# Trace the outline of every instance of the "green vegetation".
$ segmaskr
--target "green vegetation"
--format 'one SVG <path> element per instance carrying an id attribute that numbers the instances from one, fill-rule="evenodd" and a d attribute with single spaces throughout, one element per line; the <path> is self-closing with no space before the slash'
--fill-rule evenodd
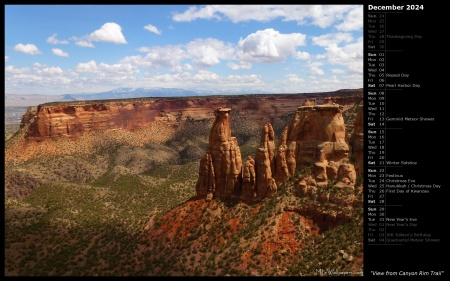
<path id="1" fill-rule="evenodd" d="M 195 195 L 195 184 L 198 171 L 198 163 L 191 162 L 183 165 L 162 165 L 137 175 L 116 175 L 112 171 L 116 150 L 109 155 L 109 166 L 101 176 L 89 183 L 64 182 L 60 181 L 64 176 L 64 172 L 53 178 L 55 182 L 42 185 L 23 200 L 6 199 L 5 204 L 5 251 L 8 257 L 5 261 L 6 275 L 12 275 L 119 275 L 136 274 L 134 255 L 142 241 L 138 237 L 148 222 L 160 216 Z M 44 163 L 52 163 L 50 158 L 43 160 L 31 160 L 23 166 L 30 168 L 41 164 L 45 167 L 42 173 L 57 172 L 56 167 L 52 168 Z M 66 169 L 75 165 L 65 161 Z M 74 174 L 80 173 L 78 169 Z"/>
<path id="2" fill-rule="evenodd" d="M 21 258 L 5 260 L 8 275 L 74 275 L 75 271 L 79 275 L 91 275 L 96 273 L 96 268 L 102 268 L 98 273 L 102 275 L 123 275 L 135 273 L 135 268 L 131 267 L 133 255 L 140 243 L 137 237 L 147 222 L 181 203 L 193 195 L 192 186 L 194 182 L 192 170 L 195 165 L 191 163 L 178 167 L 172 166 L 151 174 L 155 176 L 161 172 L 170 171 L 170 179 L 162 177 L 163 184 L 150 187 L 143 184 L 140 176 L 122 176 L 115 181 L 105 176 L 91 185 L 67 184 L 47 184 L 37 189 L 21 203 L 14 201 L 6 205 L 5 216 L 10 219 L 5 220 L 5 249 L 7 253 L 15 252 Z M 104 266 L 99 265 L 105 262 L 107 271 Z M 192 179 L 187 180 L 189 173 Z M 26 245 L 22 241 L 29 241 Z"/>

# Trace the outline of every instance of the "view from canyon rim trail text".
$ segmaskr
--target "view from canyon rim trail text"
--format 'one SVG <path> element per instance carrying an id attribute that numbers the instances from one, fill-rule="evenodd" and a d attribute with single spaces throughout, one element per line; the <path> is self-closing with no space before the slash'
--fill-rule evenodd
<path id="1" fill-rule="evenodd" d="M 6 5 L 5 13 L 5 276 L 361 276 L 363 271 L 363 140 L 362 39 L 362 5 L 229 5 L 183 6 L 173 5 L 121 6 L 72 6 Z"/>

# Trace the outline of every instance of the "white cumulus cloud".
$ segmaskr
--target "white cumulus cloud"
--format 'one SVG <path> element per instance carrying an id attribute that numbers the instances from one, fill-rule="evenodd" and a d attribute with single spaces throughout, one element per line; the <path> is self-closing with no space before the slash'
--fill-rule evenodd
<path id="1" fill-rule="evenodd" d="M 96 30 L 89 35 L 89 38 L 94 41 L 111 43 L 118 44 L 127 44 L 127 42 L 124 37 L 122 33 L 122 29 L 121 26 L 116 23 L 112 22 L 108 22 L 103 25 L 100 29 Z"/>
<path id="2" fill-rule="evenodd" d="M 300 60 L 309 60 L 311 56 L 309 56 L 311 55 L 307 52 L 298 51 L 295 55 L 295 59 L 296 58 Z"/>
<path id="3" fill-rule="evenodd" d="M 6 67 L 5 68 L 5 73 L 14 74 L 24 74 L 29 72 L 29 68 L 17 68 L 13 66 L 8 66 Z"/>
<path id="4" fill-rule="evenodd" d="M 199 19 L 229 20 L 234 23 L 253 20 L 262 22 L 266 22 L 278 18 L 284 21 L 296 21 L 299 25 L 306 24 L 312 24 L 324 28 L 341 21 L 341 30 L 348 30 L 362 24 L 362 18 L 359 24 L 357 12 L 362 17 L 362 5 L 357 6 L 347 5 L 207 5 L 205 6 L 192 6 L 182 13 L 173 13 L 172 20 L 179 22 L 187 22 Z"/>
<path id="5" fill-rule="evenodd" d="M 141 67 L 150 68 L 166 67 L 170 68 L 175 72 L 192 69 L 192 65 L 202 68 L 219 64 L 224 60 L 231 60 L 235 53 L 235 48 L 233 44 L 225 42 L 212 38 L 201 39 L 199 38 L 185 44 L 179 45 L 154 46 L 150 47 L 141 47 L 137 49 L 139 52 L 148 53 L 144 56 L 128 56 L 121 60 L 121 62 L 128 62 Z M 187 69 L 185 60 L 190 60 Z M 183 62 L 186 66 L 182 66 Z"/>
<path id="6" fill-rule="evenodd" d="M 206 81 L 210 82 L 212 81 L 216 81 L 219 79 L 219 75 L 218 75 L 215 73 L 209 71 L 203 70 L 199 70 L 197 74 L 195 74 L 193 78 L 194 82 L 201 82 Z"/>
<path id="7" fill-rule="evenodd" d="M 112 64 L 112 65 L 104 63 L 100 63 L 98 66 L 98 70 L 102 71 L 106 73 L 115 75 L 120 74 L 125 75 L 129 75 L 138 73 L 139 71 L 136 67 L 129 63 L 124 63 Z"/>
<path id="8" fill-rule="evenodd" d="M 312 5 L 305 7 L 306 14 L 302 13 L 303 18 L 310 18 L 312 24 L 316 25 L 322 28 L 328 27 L 335 23 L 336 21 L 343 20 L 344 14 L 350 10 L 353 6 L 345 5 Z"/>
<path id="9" fill-rule="evenodd" d="M 294 74 L 288 74 L 287 77 L 290 80 L 288 81 L 295 82 L 304 82 L 304 79 L 298 77 L 298 75 Z"/>
<path id="10" fill-rule="evenodd" d="M 201 8 L 197 8 L 196 6 L 189 7 L 185 12 L 181 14 L 175 12 L 172 18 L 174 21 L 181 22 L 191 21 L 199 18 L 208 19 L 213 18 L 220 19 L 220 16 L 214 14 L 218 11 L 217 10 L 214 6 L 209 5 Z"/>
<path id="11" fill-rule="evenodd" d="M 186 47 L 187 54 L 194 58 L 192 62 L 196 65 L 203 67 L 207 67 L 218 64 L 224 59 L 231 59 L 234 53 L 234 48 L 232 44 L 228 43 L 215 39 L 211 38 L 205 39 L 196 39 L 188 43 Z"/>
<path id="12" fill-rule="evenodd" d="M 327 46 L 331 44 L 336 44 L 336 45 L 342 42 L 346 42 L 347 43 L 353 41 L 353 36 L 349 33 L 336 33 L 332 34 L 327 34 L 315 37 L 312 38 L 313 43 L 316 45 L 323 46 L 321 47 Z"/>
<path id="13" fill-rule="evenodd" d="M 337 30 L 347 31 L 358 30 L 363 28 L 363 6 L 359 5 L 350 10 L 346 16 L 346 17 L 342 23 L 336 26 Z"/>
<path id="14" fill-rule="evenodd" d="M 8 62 L 9 58 L 9 56 L 5 56 L 5 62 Z"/>
<path id="15" fill-rule="evenodd" d="M 295 56 L 296 54 L 296 47 L 305 45 L 305 41 L 306 35 L 299 33 L 283 34 L 273 29 L 269 28 L 270 29 L 260 30 L 247 36 L 245 39 L 240 38 L 238 45 L 239 50 L 238 53 L 238 58 L 244 61 L 251 62 L 275 62 L 284 61 L 288 55 Z"/>
<path id="16" fill-rule="evenodd" d="M 323 75 L 325 74 L 324 71 L 317 66 L 311 66 L 310 69 L 310 74 L 313 75 Z"/>
<path id="17" fill-rule="evenodd" d="M 63 50 L 56 48 L 52 48 L 53 55 L 54 54 L 58 56 L 64 57 L 68 57 L 69 56 L 68 53 L 63 51 Z"/>
<path id="18" fill-rule="evenodd" d="M 329 63 L 333 64 L 337 64 L 346 66 L 350 72 L 363 74 L 363 39 L 361 36 L 356 42 L 345 45 L 340 47 L 335 44 L 331 44 L 325 48 L 327 52 L 326 52 L 325 56 Z"/>
<path id="19" fill-rule="evenodd" d="M 345 70 L 341 69 L 331 69 L 332 72 L 338 74 L 342 74 L 346 72 Z"/>
<path id="20" fill-rule="evenodd" d="M 190 58 L 183 46 L 177 45 L 169 45 L 165 46 L 142 47 L 137 50 L 141 52 L 147 53 L 144 57 L 140 56 L 134 56 L 126 57 L 120 61 L 122 63 L 126 63 L 128 62 L 142 67 L 154 69 L 160 67 L 177 68 L 180 64 L 182 60 Z"/>
<path id="21" fill-rule="evenodd" d="M 226 65 L 231 69 L 233 70 L 246 69 L 251 69 L 252 66 L 251 63 L 245 62 L 241 61 L 243 62 L 240 62 L 240 64 L 232 63 L 234 62 L 230 62 Z"/>
<path id="22" fill-rule="evenodd" d="M 310 69 L 309 74 L 314 76 L 317 75 L 323 75 L 326 73 L 319 67 L 323 65 L 323 63 L 319 62 L 312 62 L 308 64 Z"/>
<path id="23" fill-rule="evenodd" d="M 84 72 L 93 73 L 98 72 L 98 68 L 96 62 L 93 60 L 90 61 L 86 63 L 80 63 L 76 66 L 76 70 L 79 72 Z"/>
<path id="24" fill-rule="evenodd" d="M 63 74 L 63 70 L 59 67 L 47 67 L 40 70 L 37 70 L 36 73 L 40 75 L 47 76 L 59 76 Z"/>
<path id="25" fill-rule="evenodd" d="M 163 32 L 156 27 L 150 24 L 149 24 L 145 26 L 144 25 L 144 29 L 156 34 L 159 35 Z"/>
<path id="26" fill-rule="evenodd" d="M 14 47 L 15 52 L 16 51 L 23 52 L 23 53 L 32 55 L 41 54 L 41 53 L 37 47 L 33 44 L 28 44 L 24 45 L 20 43 Z"/>
<path id="27" fill-rule="evenodd" d="M 83 38 L 73 38 L 74 41 L 75 39 L 75 44 L 81 47 L 85 47 L 94 48 L 96 47 L 90 42 L 90 40 Z"/>
<path id="28" fill-rule="evenodd" d="M 68 44 L 68 41 L 66 40 L 59 40 L 55 37 L 57 37 L 57 34 L 56 33 L 51 36 L 47 38 L 46 42 L 52 44 Z"/>

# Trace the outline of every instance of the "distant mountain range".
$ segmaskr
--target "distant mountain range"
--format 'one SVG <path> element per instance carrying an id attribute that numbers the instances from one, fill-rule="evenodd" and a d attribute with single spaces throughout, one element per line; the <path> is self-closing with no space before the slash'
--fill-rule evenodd
<path id="1" fill-rule="evenodd" d="M 27 95 L 5 94 L 5 106 L 35 106 L 44 103 L 51 102 L 85 100 L 96 100 L 119 99 L 129 98 L 152 97 L 174 97 L 199 96 L 219 94 L 256 94 L 256 93 L 247 91 L 231 92 L 224 92 L 196 91 L 174 88 L 158 88 L 119 88 L 109 91 L 96 93 L 82 94 L 47 95 Z M 267 94 L 271 92 L 258 92 L 258 94 Z"/>
<path id="2" fill-rule="evenodd" d="M 91 94 L 72 94 L 64 95 L 62 99 L 63 101 L 80 100 L 94 100 L 117 99 L 128 98 L 151 97 L 164 97 L 187 96 L 193 96 L 204 95 L 205 93 L 194 91 L 175 88 L 118 88 L 110 91 Z"/>

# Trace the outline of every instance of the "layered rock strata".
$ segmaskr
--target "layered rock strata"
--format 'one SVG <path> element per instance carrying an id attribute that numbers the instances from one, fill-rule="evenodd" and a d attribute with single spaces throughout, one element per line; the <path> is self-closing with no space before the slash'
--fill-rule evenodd
<path id="1" fill-rule="evenodd" d="M 265 124 L 263 128 L 259 147 L 256 152 L 255 160 L 256 170 L 256 199 L 260 200 L 273 194 L 277 192 L 277 186 L 273 177 L 275 170 L 275 155 L 274 132 L 271 124 Z"/>
<path id="2" fill-rule="evenodd" d="M 187 120 L 199 120 L 213 118 L 213 110 L 218 107 L 232 107 L 242 113 L 255 118 L 269 119 L 274 116 L 292 112 L 307 99 L 315 99 L 319 102 L 325 98 L 340 95 L 347 96 L 340 99 L 344 101 L 349 100 L 362 101 L 362 89 L 355 91 L 340 91 L 324 93 L 300 94 L 256 95 L 245 96 L 170 98 L 146 98 L 99 101 L 79 101 L 48 103 L 32 108 L 22 117 L 21 128 L 27 127 L 26 137 L 37 140 L 42 140 L 62 136 L 76 137 L 90 131 L 111 130 L 136 130 L 147 126 L 156 121 L 175 126 Z"/>
<path id="3" fill-rule="evenodd" d="M 292 175 L 306 167 L 310 167 L 312 173 L 306 178 L 301 181 L 299 193 L 305 194 L 305 190 L 332 185 L 337 188 L 344 189 L 353 189 L 356 182 L 356 171 L 348 156 L 350 150 L 345 138 L 345 127 L 341 106 L 332 103 L 317 105 L 315 99 L 307 99 L 298 109 L 289 126 L 285 128 L 279 140 L 278 149 L 275 148 L 275 136 L 271 123 L 263 126 L 259 145 L 256 151 L 255 159 L 248 157 L 243 166 L 239 147 L 236 138 L 231 136 L 229 115 L 231 108 L 218 108 L 214 111 L 216 117 L 209 135 L 209 143 L 206 154 L 200 163 L 199 176 L 197 184 L 197 195 L 210 199 L 214 197 L 230 197 L 238 194 L 243 201 L 252 202 L 259 201 L 276 193 L 279 187 Z"/>
<path id="4" fill-rule="evenodd" d="M 364 142 L 364 130 L 363 123 L 364 125 L 363 112 L 363 106 L 359 104 L 357 111 L 356 119 L 355 119 L 353 132 L 350 139 L 350 144 L 355 160 L 355 168 L 357 175 L 362 175 L 364 167 L 363 164 Z"/>
<path id="5" fill-rule="evenodd" d="M 277 185 L 279 185 L 288 178 L 295 169 L 295 166 L 292 165 L 295 160 L 295 156 L 292 154 L 293 150 L 288 150 L 287 141 L 288 127 L 286 127 L 282 133 L 279 139 L 279 145 L 277 151 L 275 162 L 275 178 Z M 292 166 L 289 167 L 288 163 L 288 158 Z"/>
<path id="6" fill-rule="evenodd" d="M 314 99 L 310 99 L 305 101 L 303 105 L 299 107 L 289 126 L 285 130 L 280 138 L 277 159 L 277 170 L 281 171 L 275 177 L 279 183 L 285 180 L 296 171 L 312 165 L 312 170 L 314 177 L 315 183 L 319 185 L 327 185 L 330 179 L 333 183 L 337 178 L 338 168 L 347 156 L 350 150 L 345 138 L 345 124 L 342 115 L 342 106 L 332 103 L 317 105 Z"/>
<path id="7" fill-rule="evenodd" d="M 202 196 L 203 197 L 208 195 L 209 194 L 213 194 L 215 191 L 215 176 L 213 164 L 211 154 L 206 153 L 202 159 L 201 158 L 199 169 L 199 177 L 196 186 L 196 191 L 198 196 Z"/>
<path id="8" fill-rule="evenodd" d="M 257 196 L 255 188 L 256 186 L 255 160 L 250 156 L 248 156 L 248 157 L 243 168 L 242 175 L 242 183 L 241 200 L 249 202 L 256 200 L 256 196 Z"/>
<path id="9" fill-rule="evenodd" d="M 209 142 L 206 154 L 203 160 L 203 167 L 208 166 L 206 170 L 200 167 L 199 174 L 199 178 L 196 185 L 197 194 L 201 196 L 206 195 L 208 199 L 215 197 L 229 197 L 234 194 L 239 194 L 241 190 L 241 182 L 242 162 L 240 150 L 236 138 L 231 136 L 230 123 L 229 118 L 230 108 L 218 108 L 214 111 L 215 119 L 209 137 Z M 210 180 L 214 176 L 214 181 Z M 211 161 L 212 165 L 207 162 Z"/>

